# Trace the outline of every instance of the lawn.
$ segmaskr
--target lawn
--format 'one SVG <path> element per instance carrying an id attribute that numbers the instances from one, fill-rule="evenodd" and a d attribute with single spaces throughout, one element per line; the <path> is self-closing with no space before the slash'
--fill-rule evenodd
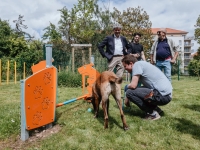
<path id="1" fill-rule="evenodd" d="M 15 149 L 26 150 L 65 150 L 72 149 L 77 150 L 86 149 L 84 150 L 92 149 L 119 150 L 124 149 L 147 150 L 156 150 L 160 149 L 165 150 L 186 150 L 190 149 L 194 150 L 198 150 L 200 146 L 200 81 L 197 81 L 197 78 L 181 76 L 179 82 L 174 75 L 172 82 L 173 86 L 173 100 L 167 105 L 161 107 L 165 112 L 161 119 L 154 121 L 149 121 L 141 119 L 144 115 L 142 111 L 137 108 L 134 104 L 131 105 L 131 109 L 125 108 L 125 115 L 129 130 L 125 131 L 122 128 L 122 123 L 119 111 L 113 98 L 110 99 L 109 120 L 109 128 L 105 130 L 103 127 L 103 112 L 101 108 L 98 120 L 93 118 L 93 112 L 87 112 L 88 108 L 92 108 L 92 105 L 82 100 L 60 107 L 56 108 L 56 119 L 54 126 L 57 130 L 50 129 L 41 131 L 39 130 L 34 131 L 28 140 L 23 143 L 20 139 L 20 83 L 16 84 L 2 85 L 0 87 L 0 149 L 11 150 Z M 58 102 L 63 102 L 66 100 L 83 95 L 81 88 L 72 88 L 58 87 Z M 45 136 L 40 136 L 43 132 Z"/>

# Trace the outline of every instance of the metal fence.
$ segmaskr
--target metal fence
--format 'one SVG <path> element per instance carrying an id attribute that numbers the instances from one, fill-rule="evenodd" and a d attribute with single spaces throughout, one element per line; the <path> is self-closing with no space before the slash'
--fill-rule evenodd
<path id="1" fill-rule="evenodd" d="M 102 57 L 99 52 L 91 47 L 73 47 L 63 50 L 57 49 L 53 47 L 52 52 L 52 56 L 54 60 L 53 65 L 57 68 L 59 72 L 62 71 L 66 71 L 75 72 L 75 74 L 78 70 L 78 68 L 86 64 L 93 63 L 96 70 L 97 70 L 100 72 L 107 70 L 107 59 L 103 58 Z"/>
<path id="2" fill-rule="evenodd" d="M 99 52 L 97 48 L 90 46 L 92 47 L 78 47 L 74 48 L 70 47 L 65 49 L 59 49 L 55 47 L 52 48 L 52 56 L 54 60 L 53 64 L 58 70 L 58 72 L 73 72 L 77 74 L 79 74 L 78 72 L 78 68 L 84 65 L 88 64 L 92 62 L 94 65 L 94 67 L 97 71 L 102 72 L 106 70 L 107 70 L 108 62 L 107 64 L 107 59 L 102 57 Z M 3 82 L 10 82 L 19 81 L 28 77 L 33 74 L 32 73 L 31 66 L 37 63 L 42 60 L 38 60 L 37 62 L 33 62 L 33 60 L 27 60 L 24 58 L 20 58 L 16 60 L 13 60 L 1 59 L 0 72 L 0 83 Z M 44 54 L 44 60 L 46 59 L 45 56 L 46 56 L 45 51 L 46 51 L 45 46 L 45 44 L 43 48 Z M 124 77 L 126 81 L 128 77 L 129 79 L 129 75 L 125 72 Z"/>

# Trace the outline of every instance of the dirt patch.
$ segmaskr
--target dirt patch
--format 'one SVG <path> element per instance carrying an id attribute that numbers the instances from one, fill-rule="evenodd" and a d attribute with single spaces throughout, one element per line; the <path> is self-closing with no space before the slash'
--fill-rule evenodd
<path id="1" fill-rule="evenodd" d="M 31 131 L 29 133 L 29 139 L 25 141 L 23 141 L 21 140 L 19 134 L 18 136 L 14 138 L 10 138 L 6 140 L 2 141 L 0 141 L 0 150 L 9 149 L 9 148 L 13 150 L 26 150 L 26 149 L 31 147 L 35 145 L 37 148 L 41 140 L 54 134 L 59 132 L 61 128 L 59 125 L 54 125 L 53 127 L 46 129 L 46 127 L 42 127 Z"/>

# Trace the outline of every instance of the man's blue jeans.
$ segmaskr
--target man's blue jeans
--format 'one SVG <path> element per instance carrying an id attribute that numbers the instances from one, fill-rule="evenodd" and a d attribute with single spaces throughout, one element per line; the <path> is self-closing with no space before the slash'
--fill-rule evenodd
<path id="1" fill-rule="evenodd" d="M 156 62 L 156 66 L 162 71 L 164 71 L 165 76 L 168 78 L 171 83 L 171 61 L 170 63 L 171 59 L 166 59 L 168 60 L 161 61 L 157 60 Z"/>

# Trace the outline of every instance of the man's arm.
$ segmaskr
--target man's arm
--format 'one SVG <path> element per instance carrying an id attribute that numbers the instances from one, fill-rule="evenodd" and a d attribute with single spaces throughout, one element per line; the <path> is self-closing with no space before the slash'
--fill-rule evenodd
<path id="1" fill-rule="evenodd" d="M 152 46 L 150 52 L 150 62 L 151 64 L 155 64 L 154 60 L 153 59 L 155 46 L 156 45 L 156 41 L 155 41 Z"/>
<path id="2" fill-rule="evenodd" d="M 175 52 L 173 59 L 172 57 L 171 63 L 175 64 L 173 63 L 175 63 L 178 56 L 179 52 L 178 50 L 179 46 L 176 46 L 174 41 L 172 41 L 173 46 L 172 44 L 173 48 L 174 54 Z"/>
<path id="3" fill-rule="evenodd" d="M 99 51 L 103 58 L 104 57 L 105 57 L 104 47 L 107 45 L 108 41 L 108 37 L 105 37 L 103 40 L 98 46 Z"/>
<path id="4" fill-rule="evenodd" d="M 153 58 L 153 54 L 150 54 L 150 63 L 153 64 L 154 64 Z"/>
<path id="5" fill-rule="evenodd" d="M 124 36 L 123 38 L 125 39 L 123 39 L 125 46 L 126 50 L 123 49 L 123 54 L 126 55 L 130 53 L 131 52 L 129 52 L 131 48 L 130 44 Z"/>
<path id="6" fill-rule="evenodd" d="M 134 75 L 132 78 L 130 85 L 129 83 L 128 85 L 128 89 L 135 89 L 137 87 L 140 75 Z"/>
<path id="7" fill-rule="evenodd" d="M 146 61 L 144 53 L 144 50 L 143 52 L 142 50 L 141 55 L 142 60 Z"/>
<path id="8" fill-rule="evenodd" d="M 171 63 L 175 64 L 173 63 L 175 63 L 179 53 L 180 52 L 176 51 L 172 60 L 171 59 Z"/>

